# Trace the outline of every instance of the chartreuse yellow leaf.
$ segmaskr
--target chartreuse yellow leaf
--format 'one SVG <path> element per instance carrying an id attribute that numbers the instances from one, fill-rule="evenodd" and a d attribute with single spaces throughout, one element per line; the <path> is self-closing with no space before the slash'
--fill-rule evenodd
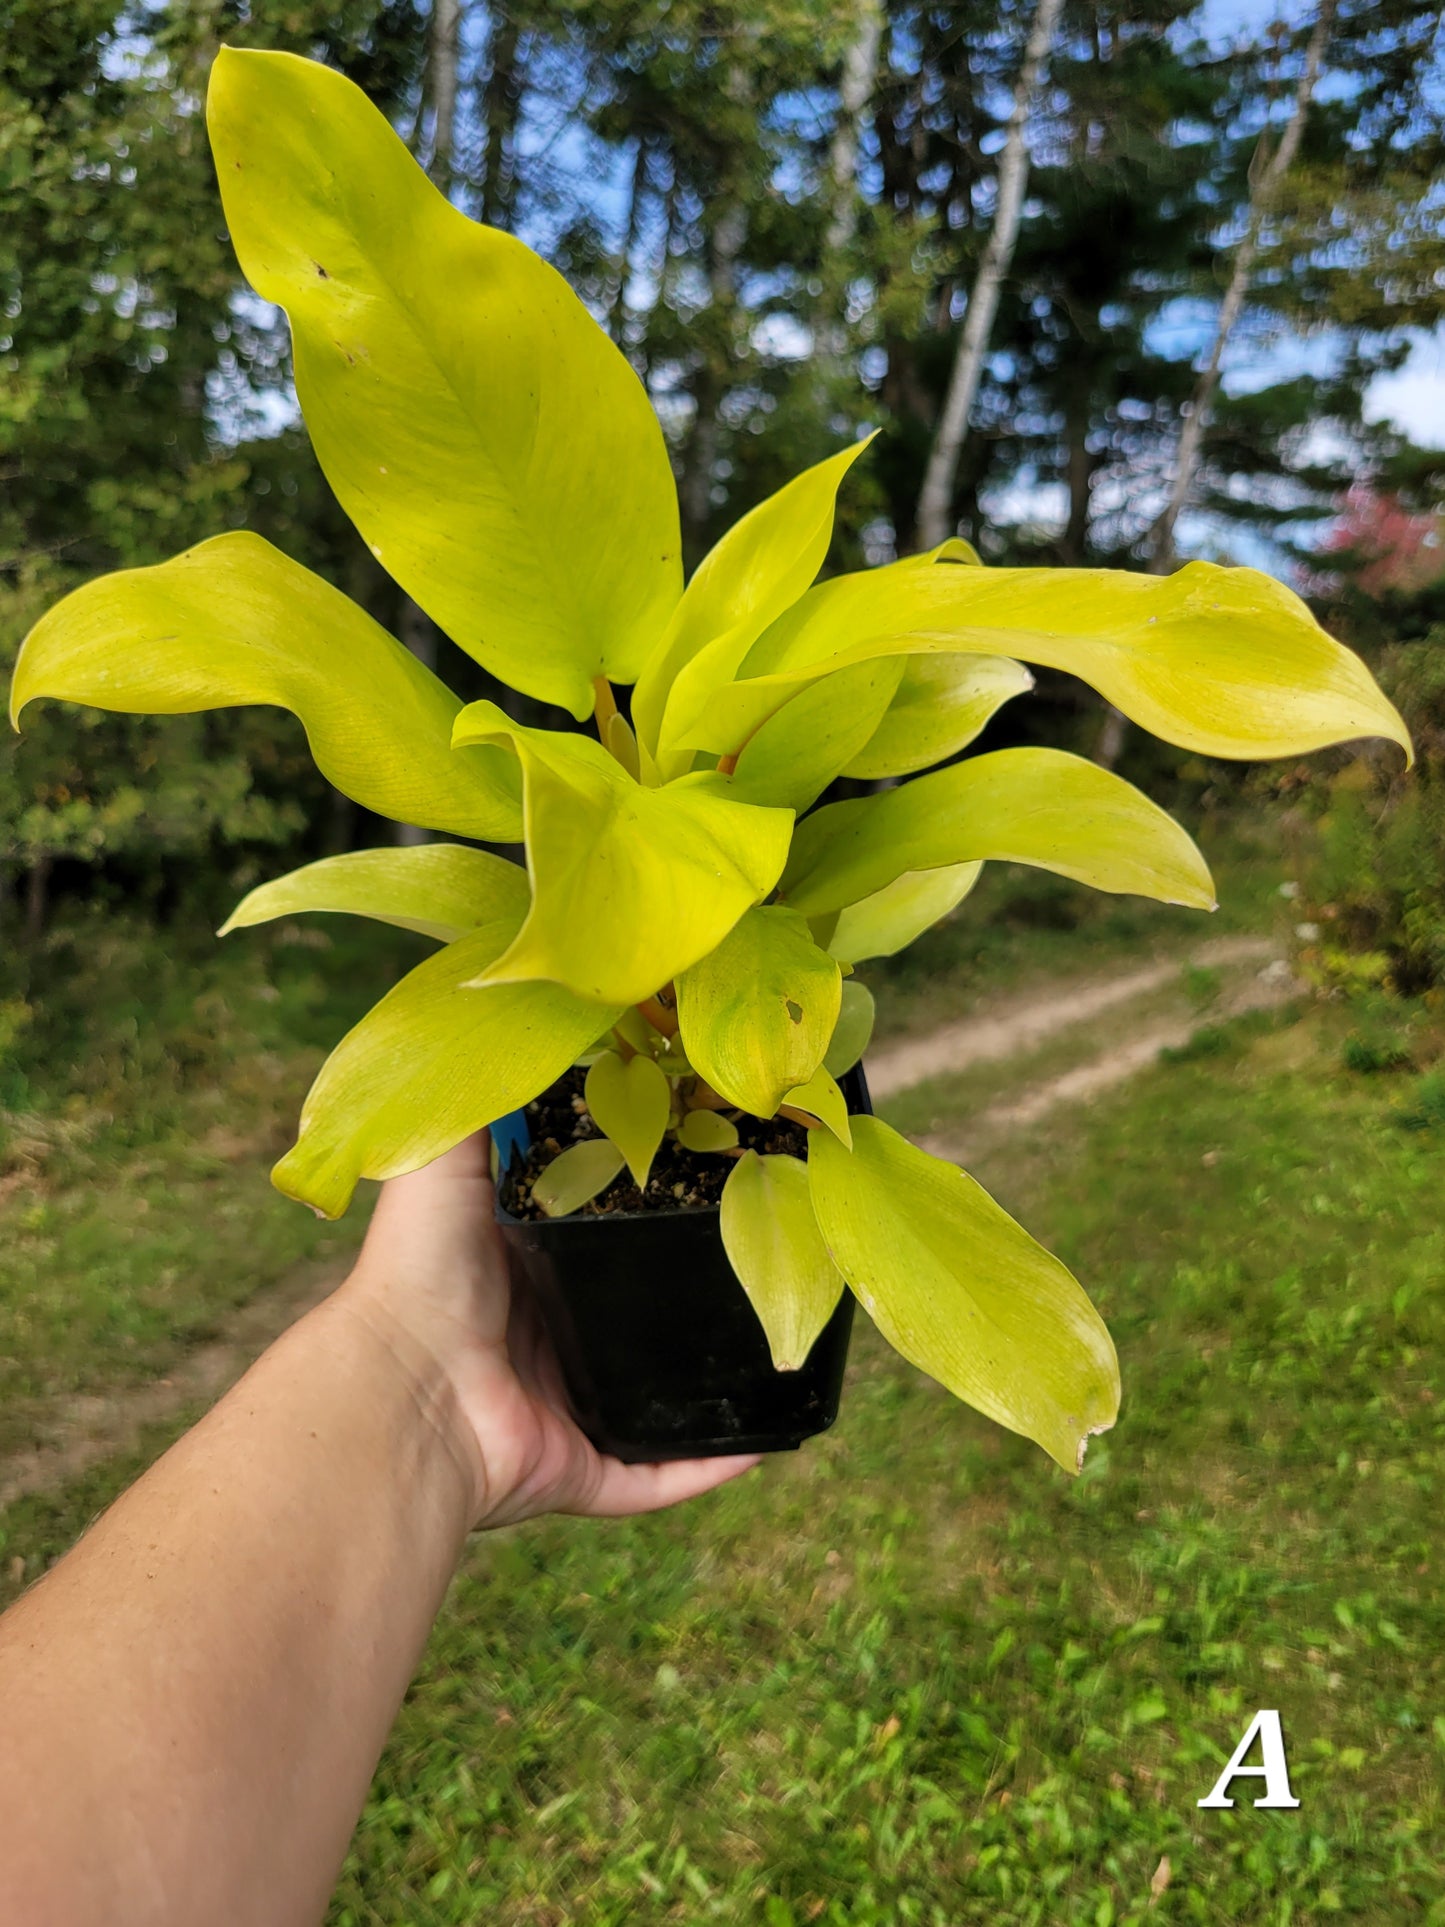
<path id="1" fill-rule="evenodd" d="M 894 955 L 957 906 L 974 887 L 984 867 L 979 861 L 904 873 L 880 890 L 838 910 L 826 947 L 841 962 L 853 964 L 874 957 Z"/>
<path id="2" fill-rule="evenodd" d="M 582 1140 L 559 1153 L 538 1176 L 532 1187 L 532 1199 L 551 1219 L 569 1215 L 604 1190 L 622 1170 L 625 1161 L 621 1151 L 605 1138 Z"/>
<path id="3" fill-rule="evenodd" d="M 781 890 L 789 903 L 811 917 L 867 897 L 908 872 L 989 859 L 1009 860 L 1050 869 L 1101 890 L 1142 895 L 1197 908 L 1214 907 L 1213 885 L 1205 862 L 1186 832 L 1137 789 L 1085 759 L 1047 749 L 1020 747 L 970 759 L 883 793 L 826 806 L 799 824 Z"/>
<path id="4" fill-rule="evenodd" d="M 575 734 L 524 728 L 486 701 L 470 705 L 457 720 L 456 744 L 497 743 L 514 746 L 523 768 L 526 849 L 534 895 L 532 908 L 515 941 L 478 980 L 491 984 L 544 978 L 606 1003 L 637 1004 L 716 947 L 743 913 L 772 889 L 785 862 L 792 814 L 738 803 L 688 787 L 649 789 L 638 784 L 596 741 Z"/>
<path id="5" fill-rule="evenodd" d="M 861 1059 L 871 1038 L 875 1019 L 875 1005 L 872 993 L 854 978 L 843 983 L 841 1005 L 837 1022 L 824 1059 L 824 1067 L 833 1078 L 840 1078 Z"/>
<path id="6" fill-rule="evenodd" d="M 672 1092 L 667 1078 L 650 1057 L 637 1054 L 626 1060 L 617 1052 L 607 1052 L 588 1069 L 584 1090 L 585 1103 L 599 1129 L 620 1151 L 640 1191 L 645 1189 L 653 1160 L 668 1125 Z"/>
<path id="7" fill-rule="evenodd" d="M 800 1111 L 818 1120 L 845 1146 L 852 1142 L 850 1121 L 845 1098 L 835 1079 L 826 1067 L 820 1064 L 808 1082 L 785 1093 L 783 1107 Z"/>
<path id="8" fill-rule="evenodd" d="M 748 910 L 710 953 L 675 978 L 680 1033 L 689 1059 L 714 1090 L 733 1104 L 759 1117 L 773 1117 L 788 1090 L 809 1080 L 822 1061 L 838 1015 L 841 986 L 839 966 L 814 943 L 806 921 L 791 911 L 772 906 Z"/>
<path id="9" fill-rule="evenodd" d="M 515 238 L 471 221 L 434 188 L 383 115 L 340 73 L 289 54 L 222 49 L 213 67 L 206 110 L 227 223 L 241 266 L 258 293 L 284 307 L 291 322 L 296 388 L 318 459 L 340 501 L 382 564 L 454 640 L 508 684 L 585 716 L 592 708 L 594 675 L 634 681 L 682 590 L 676 493 L 659 423 L 635 372 L 558 274 Z"/>
<path id="10" fill-rule="evenodd" d="M 755 639 L 810 586 L 825 558 L 832 536 L 836 493 L 844 475 L 872 440 L 871 435 L 804 471 L 741 518 L 722 537 L 698 567 L 636 683 L 631 706 L 634 727 L 646 748 L 655 754 L 661 738 L 663 715 L 676 689 L 681 699 L 731 676 Z M 712 651 L 706 671 L 678 685 L 683 671 L 708 648 Z M 666 774 L 682 774 L 687 762 Z"/>
<path id="11" fill-rule="evenodd" d="M 883 727 L 905 666 L 901 658 L 862 663 L 809 685 L 765 722 L 742 751 L 725 792 L 742 801 L 788 807 L 800 812 L 808 808 Z"/>
<path id="12" fill-rule="evenodd" d="M 680 738 L 682 745 L 719 754 L 735 753 L 767 717 L 802 686 L 851 662 L 896 654 L 964 653 L 1014 657 L 1077 674 L 1141 726 L 1164 739 L 1210 756 L 1260 758 L 1303 753 L 1334 742 L 1381 735 L 1409 748 L 1407 728 L 1357 656 L 1325 634 L 1302 601 L 1282 584 L 1254 570 L 1196 562 L 1165 578 L 1114 570 L 1004 569 L 918 565 L 910 562 L 832 579 L 811 589 L 766 631 L 744 661 L 738 681 L 714 691 Z"/>
<path id="13" fill-rule="evenodd" d="M 721 1236 L 731 1264 L 763 1326 L 777 1371 L 800 1369 L 843 1294 L 845 1280 L 831 1258 L 815 1220 L 806 1165 L 796 1158 L 748 1152 L 739 1159 L 723 1192 L 720 1213 Z"/>
<path id="14" fill-rule="evenodd" d="M 349 599 L 253 533 L 237 532 L 215 537 L 163 564 L 105 575 L 72 592 L 41 618 L 21 648 L 11 690 L 11 721 L 35 698 L 48 697 L 131 713 L 178 714 L 234 705 L 275 704 L 301 719 L 319 769 L 336 787 L 365 807 L 396 820 L 486 840 L 513 841 L 521 834 L 520 771 L 505 748 L 452 752 L 450 727 L 461 706 L 441 682 Z"/>
<path id="15" fill-rule="evenodd" d="M 522 920 L 530 901 L 530 888 L 523 868 L 490 852 L 455 844 L 428 844 L 357 851 L 319 860 L 256 888 L 245 897 L 222 926 L 219 935 L 288 915 L 319 911 L 357 914 L 410 929 L 449 943 L 499 914 Z"/>
<path id="16" fill-rule="evenodd" d="M 720 1153 L 736 1148 L 739 1142 L 739 1134 L 736 1125 L 729 1119 L 707 1109 L 693 1109 L 682 1118 L 677 1134 L 680 1142 L 690 1151 Z"/>
<path id="17" fill-rule="evenodd" d="M 514 913 L 495 917 L 425 960 L 400 981 L 343 1039 L 323 1066 L 303 1106 L 298 1141 L 272 1172 L 277 1188 L 334 1219 L 345 1210 L 359 1177 L 382 1179 L 416 1169 L 491 1121 L 521 1107 L 556 1080 L 621 1012 L 582 999 L 551 983 L 508 984 L 479 990 L 469 984 L 512 941 L 519 919 Z"/>
<path id="18" fill-rule="evenodd" d="M 907 660 L 892 701 L 872 736 L 841 773 L 854 778 L 872 780 L 911 773 L 947 760 L 972 742 L 1003 703 L 1033 687 L 1033 677 L 1023 665 L 1008 658 L 959 655 L 926 655 Z M 760 737 L 775 726 L 802 697 L 796 698 L 762 726 Z M 828 687 L 826 682 L 810 685 L 808 691 Z"/>
<path id="19" fill-rule="evenodd" d="M 1035 1242 L 965 1172 L 914 1147 L 879 1119 L 858 1117 L 851 1152 L 822 1132 L 810 1133 L 809 1182 L 817 1222 L 832 1258 L 890 1345 L 965 1402 L 1041 1445 L 1068 1473 L 1080 1470 L 1088 1437 L 1112 1426 L 1118 1410 L 1119 1376 L 1114 1346 L 1101 1319 L 1065 1266 Z"/>

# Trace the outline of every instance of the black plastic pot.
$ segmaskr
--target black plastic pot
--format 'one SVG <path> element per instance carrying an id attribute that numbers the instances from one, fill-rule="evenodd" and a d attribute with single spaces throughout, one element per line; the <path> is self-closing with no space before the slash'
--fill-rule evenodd
<path id="1" fill-rule="evenodd" d="M 497 1215 L 512 1256 L 514 1288 L 532 1293 L 557 1352 L 574 1417 L 597 1448 L 629 1463 L 793 1449 L 832 1425 L 837 1415 L 854 1307 L 847 1290 L 804 1365 L 795 1372 L 776 1372 L 761 1325 L 731 1267 L 722 1243 L 718 1208 L 521 1221 L 498 1207 Z M 872 1112 L 861 1065 L 840 1079 L 850 1112 Z"/>

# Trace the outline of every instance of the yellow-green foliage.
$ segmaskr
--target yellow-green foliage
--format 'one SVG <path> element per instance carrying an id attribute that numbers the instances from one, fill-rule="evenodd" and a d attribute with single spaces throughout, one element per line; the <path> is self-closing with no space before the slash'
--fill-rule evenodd
<path id="1" fill-rule="evenodd" d="M 964 543 L 819 585 L 839 486 L 866 443 L 838 451 L 745 516 L 683 587 L 675 494 L 660 429 L 633 371 L 557 275 L 513 238 L 469 222 L 434 190 L 379 112 L 335 72 L 288 55 L 222 53 L 207 110 L 227 221 L 247 276 L 290 316 L 299 396 L 326 475 L 380 562 L 456 642 L 512 687 L 596 720 L 596 734 L 523 728 L 490 702 L 468 707 L 346 599 L 251 534 L 222 535 L 161 566 L 92 581 L 42 618 L 16 666 L 11 713 L 42 695 L 126 711 L 184 712 L 236 703 L 280 703 L 300 716 L 322 771 L 365 806 L 434 830 L 526 845 L 526 867 L 438 846 L 379 850 L 320 863 L 251 894 L 232 924 L 313 909 L 376 915 L 442 942 L 340 1044 L 316 1081 L 276 1183 L 330 1216 L 344 1211 L 358 1179 L 412 1170 L 584 1062 L 603 1145 L 559 1159 L 541 1193 L 553 1211 L 575 1210 L 626 1164 L 643 1181 L 666 1132 L 721 1157 L 738 1150 L 726 1111 L 795 1115 L 809 1127 L 809 1162 L 739 1157 L 724 1199 L 723 1236 L 784 1366 L 803 1359 L 846 1282 L 904 1355 L 1072 1469 L 1118 1408 L 1117 1366 L 1108 1333 L 1076 1282 L 973 1183 L 875 1120 L 849 1120 L 835 1079 L 866 1045 L 866 1011 L 841 995 L 844 967 L 898 949 L 961 899 L 988 859 L 1020 860 L 1111 890 L 1208 908 L 1214 888 L 1184 830 L 1118 777 L 1055 750 L 1004 750 L 796 820 L 840 773 L 905 776 L 957 754 L 1040 663 L 1081 675 L 1146 729 L 1212 756 L 1292 755 L 1364 734 L 1409 739 L 1365 668 L 1282 586 L 1254 572 L 1194 563 L 1175 576 L 984 569 Z M 617 710 L 616 684 L 634 683 L 630 726 Z"/>

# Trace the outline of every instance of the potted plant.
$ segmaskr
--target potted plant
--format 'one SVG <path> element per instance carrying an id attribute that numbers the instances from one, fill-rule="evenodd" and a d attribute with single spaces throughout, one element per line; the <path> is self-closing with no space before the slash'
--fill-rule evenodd
<path id="1" fill-rule="evenodd" d="M 1363 735 L 1409 738 L 1367 671 L 1282 585 L 1256 572 L 1192 563 L 1174 576 L 984 568 L 965 543 L 819 583 L 839 485 L 867 443 L 839 450 L 744 516 L 683 585 L 674 483 L 658 421 L 633 370 L 557 274 L 512 236 L 474 224 L 436 192 L 381 114 L 339 74 L 288 54 L 222 52 L 207 107 L 225 214 L 251 284 L 290 316 L 298 393 L 324 472 L 377 559 L 453 640 L 512 688 L 571 711 L 577 731 L 527 728 L 490 701 L 466 705 L 355 605 L 252 533 L 225 533 L 161 565 L 93 580 L 48 612 L 25 643 L 14 676 L 12 718 L 38 697 L 158 713 L 262 702 L 294 710 L 328 779 L 370 810 L 475 843 L 525 842 L 526 868 L 464 841 L 370 850 L 317 862 L 252 892 L 225 928 L 310 910 L 357 913 L 424 931 L 440 944 L 343 1039 L 319 1074 L 275 1183 L 328 1217 L 345 1211 L 357 1181 L 412 1170 L 477 1129 L 534 1106 L 530 1148 L 509 1128 L 502 1205 L 525 1272 L 550 1304 L 582 1419 L 611 1448 L 635 1457 L 794 1442 L 832 1417 L 852 1293 L 903 1355 L 1073 1471 L 1118 1407 L 1118 1367 L 1109 1334 L 1075 1280 L 967 1177 L 869 1116 L 858 1066 L 871 1014 L 852 967 L 899 949 L 963 899 L 987 859 L 1038 864 L 1099 888 L 1211 908 L 1209 870 L 1185 831 L 1135 789 L 1087 760 L 1036 747 L 952 760 L 1040 663 L 1079 674 L 1145 729 L 1210 757 L 1290 756 Z M 913 780 L 813 808 L 838 775 Z M 707 1390 L 696 1411 L 676 1410 L 678 1369 Z"/>

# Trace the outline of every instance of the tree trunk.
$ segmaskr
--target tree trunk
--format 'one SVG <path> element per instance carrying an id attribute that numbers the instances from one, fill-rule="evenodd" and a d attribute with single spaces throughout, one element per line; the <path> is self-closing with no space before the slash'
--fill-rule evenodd
<path id="1" fill-rule="evenodd" d="M 614 341 L 621 341 L 626 312 L 625 299 L 630 273 L 632 256 L 637 240 L 641 207 L 646 192 L 649 145 L 647 137 L 642 135 L 638 142 L 631 178 L 624 234 L 615 269 L 615 283 L 607 314 L 607 331 Z"/>
<path id="2" fill-rule="evenodd" d="M 482 104 L 485 127 L 484 163 L 480 209 L 482 222 L 510 229 L 515 193 L 514 166 L 514 139 L 520 91 L 516 69 L 519 35 L 515 21 L 494 12 L 491 55 Z"/>
<path id="3" fill-rule="evenodd" d="M 1200 372 L 1181 431 L 1171 486 L 1165 508 L 1150 530 L 1147 566 L 1152 574 L 1169 574 L 1174 562 L 1174 529 L 1193 484 L 1214 394 L 1218 386 L 1224 352 L 1242 310 L 1263 227 L 1299 147 L 1312 96 L 1334 20 L 1337 0 L 1321 0 L 1296 91 L 1291 116 L 1277 149 L 1254 176 L 1244 233 L 1236 249 L 1231 276 L 1219 313 L 1209 357 Z M 1268 129 L 1264 130 L 1256 156 L 1256 165 L 1267 147 Z"/>
<path id="4" fill-rule="evenodd" d="M 49 897 L 49 882 L 54 860 L 49 853 L 43 853 L 36 856 L 27 875 L 25 901 L 24 938 L 31 945 L 38 943 L 44 933 L 47 920 Z"/>
<path id="5" fill-rule="evenodd" d="M 1041 68 L 1053 44 L 1063 0 L 1038 0 L 1015 88 L 1012 109 L 997 174 L 997 204 L 991 231 L 971 294 L 942 413 L 936 431 L 919 500 L 917 527 L 919 547 L 934 548 L 952 533 L 950 510 L 961 452 L 1004 277 L 1011 263 L 1021 219 L 1028 171 L 1027 123 Z"/>
<path id="6" fill-rule="evenodd" d="M 695 416 L 688 440 L 679 494 L 684 534 L 694 560 L 701 553 L 711 512 L 711 492 L 721 440 L 719 409 L 726 389 L 726 368 L 706 356 L 694 381 Z M 719 211 L 709 236 L 709 283 L 712 306 L 719 313 L 725 331 L 736 300 L 737 266 L 746 235 L 746 214 L 741 201 L 733 200 Z"/>
<path id="7" fill-rule="evenodd" d="M 1064 567 L 1078 567 L 1083 565 L 1087 550 L 1092 486 L 1097 463 L 1089 451 L 1087 439 L 1089 425 L 1088 396 L 1081 393 L 1072 398 L 1067 411 L 1066 428 L 1066 473 L 1069 496 L 1069 513 L 1060 545 L 1059 560 Z"/>
<path id="8" fill-rule="evenodd" d="M 1236 249 L 1231 275 L 1219 313 L 1208 359 L 1198 376 L 1181 432 L 1167 504 L 1147 534 L 1147 572 L 1161 576 L 1171 573 L 1175 562 L 1174 531 L 1194 482 L 1213 398 L 1219 383 L 1223 355 L 1242 310 L 1263 226 L 1299 147 L 1311 99 L 1334 20 L 1337 0 L 1321 0 L 1296 91 L 1292 113 L 1278 147 L 1254 176 L 1244 233 Z M 1094 758 L 1104 769 L 1115 769 L 1128 736 L 1128 720 L 1112 705 L 1105 716 Z M 1256 163 L 1266 151 L 1267 129 L 1256 152 Z"/>
<path id="9" fill-rule="evenodd" d="M 830 145 L 829 168 L 831 187 L 830 217 L 824 240 L 824 284 L 837 297 L 838 309 L 824 318 L 818 333 L 819 358 L 823 368 L 836 367 L 846 357 L 847 335 L 844 311 L 845 272 L 832 276 L 827 271 L 845 255 L 856 236 L 858 213 L 857 160 L 863 116 L 874 91 L 883 23 L 882 0 L 858 0 L 855 34 L 847 49 L 840 84 L 838 109 Z"/>
<path id="10" fill-rule="evenodd" d="M 452 191 L 457 89 L 457 61 L 460 13 L 459 0 L 433 0 L 428 45 L 428 84 L 435 110 L 429 173 L 442 192 L 449 196 Z"/>

